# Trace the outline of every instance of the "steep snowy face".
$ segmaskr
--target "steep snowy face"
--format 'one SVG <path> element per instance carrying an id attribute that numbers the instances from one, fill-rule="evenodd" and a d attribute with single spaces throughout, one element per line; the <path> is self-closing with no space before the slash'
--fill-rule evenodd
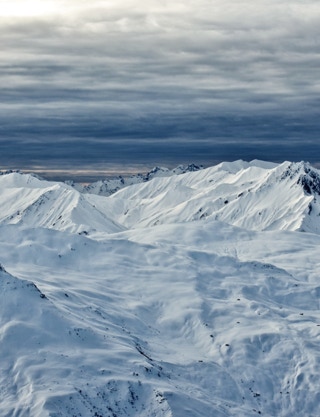
<path id="1" fill-rule="evenodd" d="M 188 166 L 188 172 L 181 174 L 183 167 L 175 169 L 181 175 L 170 174 L 163 168 L 155 169 L 141 182 L 129 185 L 108 197 L 101 196 L 90 193 L 82 193 L 67 184 L 42 181 L 32 176 L 14 173 L 0 176 L 0 223 L 5 224 L 22 224 L 27 227 L 42 227 L 77 233 L 86 233 L 103 232 L 115 233 L 121 230 L 184 222 L 217 220 L 251 230 L 296 230 L 320 233 L 320 173 L 308 164 L 285 162 L 279 165 L 260 161 L 245 162 L 236 161 L 229 163 L 225 162 L 211 168 L 198 170 L 198 167 Z"/>
<path id="2" fill-rule="evenodd" d="M 160 224 L 212 219 L 223 221 L 233 225 L 253 230 L 298 230 L 320 232 L 319 178 L 319 172 L 304 163 L 292 163 L 288 162 L 278 165 L 254 161 L 250 163 L 239 161 L 232 163 L 225 163 L 197 172 L 169 178 L 157 178 L 146 184 L 129 187 L 120 191 L 110 198 L 115 199 L 122 199 L 125 203 L 126 210 L 118 220 L 128 228 L 150 226 Z"/>
<path id="3" fill-rule="evenodd" d="M 308 202 L 308 205 L 305 209 L 303 214 L 300 228 L 297 230 L 315 233 L 320 233 L 320 171 L 310 166 L 309 163 L 300 162 L 295 164 L 290 164 L 283 175 L 284 178 L 289 177 L 292 182 L 296 182 L 298 186 L 302 188 L 304 194 Z"/>
<path id="4" fill-rule="evenodd" d="M 66 184 L 50 182 L 38 179 L 31 175 L 27 174 L 12 173 L 0 177 L 0 224 L 18 224 L 27 227 L 41 227 L 76 233 L 85 233 L 89 231 L 96 230 L 103 232 L 116 232 L 124 229 L 117 224 L 96 207 L 95 202 L 99 203 L 100 197 L 94 196 L 89 200 L 83 195 Z"/>

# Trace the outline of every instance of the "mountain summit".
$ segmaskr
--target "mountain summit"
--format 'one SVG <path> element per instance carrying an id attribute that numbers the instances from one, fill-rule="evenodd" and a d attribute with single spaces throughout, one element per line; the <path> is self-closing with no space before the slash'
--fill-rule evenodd
<path id="1" fill-rule="evenodd" d="M 162 168 L 155 169 L 143 177 L 138 175 L 122 182 L 123 187 L 108 197 L 102 196 L 106 192 L 102 185 L 91 185 L 81 192 L 66 184 L 43 181 L 30 175 L 11 173 L 0 177 L 0 193 L 1 223 L 10 224 L 22 223 L 27 226 L 52 228 L 74 232 L 88 232 L 93 231 L 113 233 L 117 231 L 156 225 L 214 219 L 236 226 L 252 230 L 292 230 L 320 233 L 320 172 L 304 162 L 275 164 L 258 161 L 247 162 L 236 161 L 231 163 L 223 163 L 207 169 L 199 169 L 193 165 L 168 172 Z"/>

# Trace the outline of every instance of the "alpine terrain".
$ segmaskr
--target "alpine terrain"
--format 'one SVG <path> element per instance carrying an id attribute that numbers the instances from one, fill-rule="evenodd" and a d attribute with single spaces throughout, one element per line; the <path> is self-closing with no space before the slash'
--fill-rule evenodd
<path id="1" fill-rule="evenodd" d="M 102 181 L 86 186 L 78 184 L 46 181 L 33 175 L 11 172 L 0 175 L 0 416 L 5 417 L 207 417 L 315 417 L 320 415 L 320 172 L 305 162 L 275 164 L 256 160 L 227 162 L 206 169 L 192 165 L 171 170 L 156 168 L 148 174 Z"/>

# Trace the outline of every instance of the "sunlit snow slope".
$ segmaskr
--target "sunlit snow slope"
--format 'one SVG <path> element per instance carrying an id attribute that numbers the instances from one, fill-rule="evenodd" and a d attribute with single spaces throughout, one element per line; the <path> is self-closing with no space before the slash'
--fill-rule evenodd
<path id="1" fill-rule="evenodd" d="M 127 227 L 141 227 L 167 223 L 187 222 L 206 219 L 215 219 L 252 230 L 302 230 L 320 233 L 320 173 L 304 163 L 292 163 L 286 162 L 280 165 L 274 165 L 258 161 L 247 163 L 239 161 L 233 163 L 225 163 L 194 173 L 190 173 L 169 178 L 157 178 L 143 185 L 138 185 L 125 188 L 113 195 L 110 199 L 123 200 L 123 216 L 116 218 Z"/>
<path id="2" fill-rule="evenodd" d="M 273 417 L 314 417 L 320 415 L 320 260 L 319 172 L 305 163 L 285 163 L 278 165 L 257 161 L 249 163 L 239 161 L 167 178 L 163 177 L 126 187 L 109 197 L 80 193 L 67 184 L 42 181 L 32 176 L 15 173 L 0 176 L 0 414 L 5 417 L 232 417 L 264 416 Z"/>
<path id="3" fill-rule="evenodd" d="M 29 174 L 25 175 L 17 173 L 11 173 L 11 174 L 0 176 L 0 224 L 17 224 L 27 227 L 42 227 L 56 229 L 61 231 L 78 232 L 85 232 L 88 230 L 97 230 L 105 232 L 114 232 L 122 230 L 123 228 L 111 220 L 108 212 L 105 213 L 97 208 L 94 203 L 95 199 L 100 200 L 102 198 L 82 195 L 71 187 L 63 183 L 57 183 L 41 180 Z"/>
<path id="4" fill-rule="evenodd" d="M 168 177 L 156 177 L 151 180 L 126 187 L 107 198 L 93 194 L 83 194 L 66 184 L 42 181 L 31 175 L 24 175 L 16 173 L 0 176 L 0 224 L 18 224 L 35 227 L 43 227 L 72 232 L 107 232 L 112 233 L 122 230 L 163 224 L 187 222 L 208 219 L 219 220 L 237 226 L 252 230 L 298 230 L 320 233 L 320 173 L 307 164 L 285 162 L 279 165 L 258 161 L 247 162 L 238 161 L 231 163 L 223 163 L 211 168 Z"/>

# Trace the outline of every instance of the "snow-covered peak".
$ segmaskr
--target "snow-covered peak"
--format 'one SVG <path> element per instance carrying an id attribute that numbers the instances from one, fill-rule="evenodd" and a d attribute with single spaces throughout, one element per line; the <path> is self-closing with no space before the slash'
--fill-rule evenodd
<path id="1" fill-rule="evenodd" d="M 68 181 L 67 183 L 79 191 L 83 193 L 95 194 L 96 195 L 108 196 L 114 193 L 123 188 L 127 187 L 131 185 L 143 183 L 147 182 L 155 178 L 162 177 L 170 177 L 175 175 L 179 175 L 183 174 L 187 172 L 194 172 L 203 169 L 203 166 L 200 166 L 193 164 L 186 165 L 188 166 L 181 165 L 171 170 L 165 167 L 155 167 L 146 173 L 139 173 L 134 175 L 128 176 L 123 176 L 121 175 L 117 177 L 98 181 L 84 186 L 78 183 Z"/>
<path id="2" fill-rule="evenodd" d="M 309 163 L 304 163 L 303 166 L 303 172 L 300 176 L 299 178 L 299 182 L 302 186 L 306 194 L 320 196 L 320 171 L 315 169 L 311 167 Z"/>
<path id="3" fill-rule="evenodd" d="M 187 167 L 179 167 L 172 171 L 161 168 L 155 168 L 146 175 L 135 176 L 125 179 L 121 177 L 117 179 L 93 184 L 89 194 L 90 185 L 85 192 L 80 192 L 70 185 L 45 181 L 28 174 L 11 173 L 0 177 L 0 222 L 7 224 L 22 224 L 27 227 L 43 227 L 74 232 L 105 232 L 114 233 L 121 230 L 167 224 L 208 220 L 213 219 L 251 230 L 296 230 L 320 233 L 320 178 L 319 171 L 304 162 L 295 163 L 286 161 L 280 164 L 275 164 L 256 160 L 249 162 L 240 160 L 233 162 L 225 162 L 206 169 L 191 165 Z M 106 194 L 112 189 L 121 188 L 109 197 L 98 195 L 105 186 Z"/>
<path id="4" fill-rule="evenodd" d="M 10 173 L 0 177 L 0 224 L 17 224 L 27 227 L 41 227 L 76 233 L 87 232 L 91 230 L 97 230 L 107 232 L 116 232 L 124 229 L 110 219 L 105 213 L 97 208 L 95 200 L 98 204 L 102 197 L 96 196 L 92 196 L 92 198 L 87 198 L 67 184 L 42 180 L 30 174 Z"/>
<path id="5" fill-rule="evenodd" d="M 319 219 L 320 207 L 317 193 L 319 177 L 319 172 L 304 163 L 297 163 L 285 162 L 281 164 L 272 164 L 255 161 L 249 162 L 238 161 L 231 163 L 223 163 L 213 167 L 168 178 L 156 178 L 152 181 L 144 184 L 139 184 L 118 191 L 111 199 L 120 199 L 124 200 L 125 212 L 119 221 L 127 227 L 141 227 L 167 223 L 175 223 L 211 219 L 223 221 L 233 225 L 253 230 L 301 230 L 319 233 L 320 229 Z"/>
<path id="6" fill-rule="evenodd" d="M 67 184 L 43 181 L 30 175 L 11 173 L 0 177 L 0 415 L 4 417 L 112 417 L 196 417 L 273 416 L 286 417 L 319 416 L 319 387 L 320 287 L 319 172 L 305 162 L 273 164 L 258 161 L 234 161 L 203 169 L 167 176 L 164 168 L 155 169 L 149 180 L 130 185 L 107 197 L 79 192 Z M 296 230 L 314 232 L 297 234 Z"/>
<path id="7" fill-rule="evenodd" d="M 11 186 L 12 187 L 20 188 L 24 187 L 29 188 L 44 188 L 49 187 L 53 185 L 53 183 L 45 180 L 35 174 L 29 173 L 28 174 L 17 171 L 5 171 L 0 176 L 0 188 L 4 186 L 5 187 Z"/>

